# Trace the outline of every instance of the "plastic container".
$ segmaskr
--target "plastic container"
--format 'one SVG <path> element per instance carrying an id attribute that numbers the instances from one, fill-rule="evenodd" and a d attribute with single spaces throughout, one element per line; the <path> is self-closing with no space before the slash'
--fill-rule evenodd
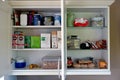
<path id="1" fill-rule="evenodd" d="M 45 69 L 59 69 L 60 67 L 60 57 L 58 56 L 45 56 L 44 58 L 43 56 L 42 62 L 43 60 L 42 64 L 42 68 Z"/>
<path id="2" fill-rule="evenodd" d="M 20 58 L 16 58 L 15 64 L 15 68 L 25 68 L 26 66 L 26 62 L 24 58 L 18 57 Z"/>
<path id="3" fill-rule="evenodd" d="M 79 44 L 80 46 L 80 40 L 78 36 L 76 35 L 70 35 L 72 36 L 68 36 L 67 39 L 67 48 L 70 49 L 80 49 Z"/>
<path id="4" fill-rule="evenodd" d="M 61 24 L 61 17 L 60 13 L 56 14 L 54 16 L 54 25 L 56 26 L 60 26 Z"/>
<path id="5" fill-rule="evenodd" d="M 23 26 L 27 26 L 27 14 L 23 14 L 23 12 L 20 16 L 20 25 Z"/>

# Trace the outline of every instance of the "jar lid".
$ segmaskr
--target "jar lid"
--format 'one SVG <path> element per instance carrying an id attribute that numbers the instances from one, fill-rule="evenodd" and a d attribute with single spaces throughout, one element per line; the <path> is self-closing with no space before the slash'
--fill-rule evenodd
<path id="1" fill-rule="evenodd" d="M 16 62 L 25 62 L 25 59 L 21 57 L 17 57 L 19 58 L 16 58 Z"/>

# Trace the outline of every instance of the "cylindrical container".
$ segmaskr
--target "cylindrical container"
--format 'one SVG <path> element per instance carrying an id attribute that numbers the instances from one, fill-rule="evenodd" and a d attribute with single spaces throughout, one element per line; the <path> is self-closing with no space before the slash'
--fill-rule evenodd
<path id="1" fill-rule="evenodd" d="M 41 25 L 41 18 L 40 14 L 34 14 L 34 18 L 33 23 L 35 25 Z"/>
<path id="2" fill-rule="evenodd" d="M 68 12 L 67 15 L 67 26 L 69 27 L 73 27 L 74 17 L 74 13 L 70 12 Z"/>
<path id="3" fill-rule="evenodd" d="M 16 59 L 15 64 L 15 68 L 25 68 L 26 66 L 26 62 L 24 58 L 20 58 L 20 57 Z"/>
<path id="4" fill-rule="evenodd" d="M 27 14 L 21 14 L 20 17 L 20 25 L 22 26 L 26 26 L 27 24 Z"/>
<path id="5" fill-rule="evenodd" d="M 59 26 L 61 25 L 61 15 L 59 14 L 55 14 L 54 17 L 54 25 Z"/>
<path id="6" fill-rule="evenodd" d="M 32 25 L 33 23 L 33 15 L 32 14 L 28 14 L 28 25 Z"/>

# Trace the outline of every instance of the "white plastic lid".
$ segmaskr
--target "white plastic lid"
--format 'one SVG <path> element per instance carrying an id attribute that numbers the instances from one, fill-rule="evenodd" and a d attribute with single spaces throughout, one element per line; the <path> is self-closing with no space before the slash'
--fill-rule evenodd
<path id="1" fill-rule="evenodd" d="M 19 58 L 16 58 L 16 62 L 25 62 L 25 59 L 21 57 L 17 57 Z"/>

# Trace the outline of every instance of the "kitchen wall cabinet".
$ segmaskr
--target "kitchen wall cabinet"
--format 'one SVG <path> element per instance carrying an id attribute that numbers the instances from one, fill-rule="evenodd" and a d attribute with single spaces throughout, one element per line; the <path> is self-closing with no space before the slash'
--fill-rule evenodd
<path id="1" fill-rule="evenodd" d="M 25 0 L 27 1 L 20 1 L 13 0 L 9 1 L 5 1 L 5 2 L 0 1 L 0 11 L 2 19 L 0 19 L 1 28 L 0 31 L 2 39 L 1 42 L 4 45 L 0 46 L 1 50 L 1 58 L 2 58 L 4 62 L 0 62 L 2 64 L 1 69 L 1 76 L 5 74 L 9 75 L 11 76 L 7 76 L 6 80 L 7 80 L 7 78 L 12 80 L 13 79 L 17 80 L 22 79 L 26 79 L 27 76 L 29 80 L 28 75 L 38 77 L 37 75 L 42 76 L 43 80 L 47 78 L 44 77 L 51 76 L 56 80 L 57 79 L 65 80 L 66 76 L 69 75 L 110 75 L 110 24 L 110 20 L 109 15 L 110 17 L 109 6 L 115 1 L 113 0 L 107 0 L 103 1 L 91 0 L 93 1 L 85 0 L 87 1 L 82 0 L 78 1 L 78 0 L 73 1 L 71 0 L 56 0 L 49 1 L 45 0 L 41 1 L 31 1 Z M 12 36 L 15 32 L 16 31 L 22 31 L 25 36 L 39 36 L 43 33 L 48 33 L 51 35 L 52 30 L 53 31 L 61 31 L 61 44 L 59 48 L 51 48 L 53 47 L 47 48 L 22 48 L 24 49 L 18 48 L 12 48 Z M 44 16 L 54 16 L 54 15 L 59 13 L 61 17 L 61 24 L 59 25 L 33 25 L 35 24 L 21 26 L 20 24 L 15 24 L 13 20 L 14 11 L 17 12 L 24 13 L 28 13 L 33 11 L 43 15 Z M 41 68 L 33 69 L 29 69 L 28 65 L 33 64 L 37 64 L 41 66 L 43 57 L 48 56 L 57 56 L 61 57 L 57 61 L 58 68 L 54 69 L 45 69 Z M 92 64 L 94 61 L 94 67 L 90 68 L 87 63 L 87 67 L 78 67 L 76 68 L 74 67 L 77 62 L 74 61 L 79 60 L 85 59 L 86 61 L 86 57 L 88 60 L 88 58 L 92 60 Z M 93 46 L 97 48 L 84 49 L 80 49 L 80 43 L 88 41 L 92 44 L 96 44 L 96 42 L 103 41 L 102 46 L 104 45 L 104 49 L 103 47 L 101 48 L 96 45 Z M 21 57 L 25 58 L 27 65 L 25 68 L 15 68 L 14 59 L 17 57 Z M 89 24 L 88 26 L 82 27 L 78 26 L 78 27 L 74 26 L 73 23 L 76 18 L 82 19 L 85 18 L 88 20 Z M 99 26 L 94 26 L 90 23 L 91 19 L 97 16 L 101 16 L 102 14 L 103 18 L 103 24 L 105 25 Z M 78 42 L 77 44 L 71 43 L 69 43 L 74 45 L 70 46 L 73 48 L 68 48 L 69 44 L 68 43 L 70 39 L 71 35 L 79 37 Z M 100 59 L 105 60 L 106 64 L 106 66 L 104 69 L 100 69 L 99 65 L 99 61 Z M 68 68 L 68 57 L 72 57 L 72 66 Z M 73 18 L 71 26 L 69 26 L 70 22 L 68 22 L 70 19 L 72 17 L 67 14 L 72 14 Z M 51 45 L 52 43 L 52 39 L 50 43 Z M 73 42 L 75 42 L 74 40 L 75 38 L 74 37 Z M 84 66 L 86 65 L 81 65 Z"/>

